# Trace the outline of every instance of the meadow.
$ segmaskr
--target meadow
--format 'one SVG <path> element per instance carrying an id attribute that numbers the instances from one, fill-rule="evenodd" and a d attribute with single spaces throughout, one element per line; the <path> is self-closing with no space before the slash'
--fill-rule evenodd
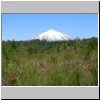
<path id="1" fill-rule="evenodd" d="M 6 41 L 2 41 L 2 70 L 1 68 L 2 74 L 2 86 L 97 86 L 98 84 L 98 38 L 94 37 L 86 39 L 78 39 L 67 41 L 53 42 L 41 41 L 37 40 L 21 41 L 9 41 L 11 40 Z"/>

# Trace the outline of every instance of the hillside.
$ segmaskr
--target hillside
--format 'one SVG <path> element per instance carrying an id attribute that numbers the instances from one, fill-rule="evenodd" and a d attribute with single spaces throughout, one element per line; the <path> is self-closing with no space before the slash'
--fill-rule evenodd
<path id="1" fill-rule="evenodd" d="M 42 41 L 37 40 L 23 41 L 2 41 L 2 85 L 5 86 L 97 86 L 98 84 L 98 38 L 93 37 L 93 38 L 79 40 L 81 39 L 79 39 L 67 41 L 53 42 L 48 42 L 44 40 Z"/>

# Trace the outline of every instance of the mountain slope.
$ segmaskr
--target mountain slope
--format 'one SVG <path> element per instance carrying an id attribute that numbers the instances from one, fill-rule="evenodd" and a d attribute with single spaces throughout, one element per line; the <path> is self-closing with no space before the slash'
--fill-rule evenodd
<path id="1" fill-rule="evenodd" d="M 52 29 L 50 30 L 49 30 L 41 34 L 34 39 L 38 39 L 41 40 L 54 41 L 59 41 L 70 40 L 71 38 L 71 37 L 61 33 Z"/>

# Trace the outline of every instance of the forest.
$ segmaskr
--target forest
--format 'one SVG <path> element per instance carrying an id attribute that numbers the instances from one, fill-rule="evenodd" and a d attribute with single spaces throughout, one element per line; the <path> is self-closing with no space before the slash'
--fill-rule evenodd
<path id="1" fill-rule="evenodd" d="M 74 40 L 64 41 L 49 42 L 45 40 L 39 41 L 41 40 L 32 40 L 22 41 L 8 40 L 6 41 L 2 40 L 2 66 L 1 70 L 2 76 L 2 86 L 97 86 L 98 84 L 98 38 L 94 37 L 90 37 L 92 38 L 82 39 L 78 39 L 78 38 Z"/>

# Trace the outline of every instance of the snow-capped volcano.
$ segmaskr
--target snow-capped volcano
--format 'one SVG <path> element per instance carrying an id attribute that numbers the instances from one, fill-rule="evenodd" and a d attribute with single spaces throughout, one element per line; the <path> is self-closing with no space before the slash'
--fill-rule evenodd
<path id="1" fill-rule="evenodd" d="M 52 29 L 49 30 L 41 34 L 34 39 L 38 39 L 41 40 L 54 41 L 59 41 L 70 40 L 71 38 L 71 37 L 61 33 Z"/>

